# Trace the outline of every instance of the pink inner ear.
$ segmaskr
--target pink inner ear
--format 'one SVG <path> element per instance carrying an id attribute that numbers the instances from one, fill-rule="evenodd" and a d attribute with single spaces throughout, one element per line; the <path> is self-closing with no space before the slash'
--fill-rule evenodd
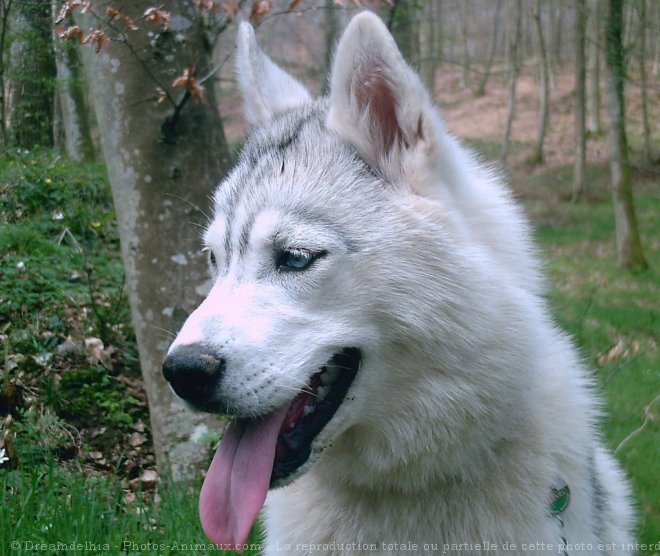
<path id="1" fill-rule="evenodd" d="M 371 131 L 375 135 L 372 139 L 380 142 L 380 152 L 388 152 L 398 146 L 407 146 L 407 142 L 398 120 L 396 112 L 397 104 L 392 85 L 388 81 L 383 66 L 374 65 L 367 68 L 362 67 L 355 73 L 354 84 L 354 93 L 360 116 L 365 110 L 369 110 L 370 125 Z"/>

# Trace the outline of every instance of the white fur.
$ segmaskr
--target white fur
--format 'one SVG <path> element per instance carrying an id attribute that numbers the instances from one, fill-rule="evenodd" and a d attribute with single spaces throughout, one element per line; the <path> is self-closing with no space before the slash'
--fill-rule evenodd
<path id="1" fill-rule="evenodd" d="M 300 83 L 278 67 L 258 48 L 252 26 L 245 22 L 240 25 L 237 40 L 237 71 L 239 87 L 242 93 L 245 105 L 245 117 L 249 124 L 254 125 L 264 122 L 277 113 L 310 101 L 311 97 L 305 88 Z M 263 83 L 269 83 L 269 89 L 264 89 L 259 85 Z"/>
<path id="2" fill-rule="evenodd" d="M 249 122 L 257 124 L 243 158 L 215 195 L 216 215 L 205 240 L 217 260 L 216 283 L 209 297 L 190 318 L 175 343 L 205 342 L 226 356 L 227 368 L 220 389 L 239 414 L 263 413 L 287 402 L 340 347 L 358 347 L 363 353 L 362 366 L 343 405 L 314 442 L 312 458 L 289 486 L 269 492 L 265 510 L 266 554 L 364 554 L 349 543 L 375 543 L 377 554 L 449 554 L 559 552 L 560 536 L 566 536 L 569 554 L 623 553 L 632 533 L 627 483 L 595 431 L 598 409 L 590 379 L 569 339 L 556 328 L 548 312 L 527 225 L 504 186 L 447 133 L 420 80 L 405 63 L 383 23 L 369 12 L 354 17 L 338 45 L 329 100 L 313 103 L 300 84 L 280 70 L 258 50 L 250 26 L 242 25 L 239 38 L 239 77 Z M 326 250 L 328 254 L 302 275 L 281 276 L 270 267 L 277 245 Z M 548 496 L 558 477 L 569 483 L 573 500 L 563 516 L 564 528 L 547 511 Z M 277 141 L 297 128 L 293 141 Z M 382 543 L 417 544 L 406 549 Z M 594 480 L 603 494 L 594 500 Z M 365 93 L 385 91 L 379 99 Z M 366 173 L 358 155 L 371 166 Z"/>

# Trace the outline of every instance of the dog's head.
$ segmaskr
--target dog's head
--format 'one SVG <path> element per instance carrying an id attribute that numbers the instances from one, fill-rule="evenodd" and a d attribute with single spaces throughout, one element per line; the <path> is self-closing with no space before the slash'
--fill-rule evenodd
<path id="1" fill-rule="evenodd" d="M 482 256 L 456 257 L 452 254 L 466 248 L 456 239 L 466 226 L 459 212 L 442 212 L 443 204 L 457 194 L 456 166 L 467 156 L 444 130 L 418 76 L 407 65 L 382 21 L 367 11 L 352 19 L 336 50 L 329 97 L 315 101 L 300 83 L 279 68 L 258 48 L 251 26 L 242 24 L 238 39 L 238 75 L 250 130 L 238 163 L 214 194 L 214 216 L 204 236 L 214 281 L 210 294 L 186 322 L 171 347 L 162 370 L 176 392 L 197 409 L 234 417 L 209 471 L 201 497 L 201 519 L 210 538 L 222 544 L 243 542 L 269 487 L 286 484 L 304 472 L 332 444 L 340 444 L 355 428 L 376 429 L 381 435 L 367 449 L 380 450 L 380 463 L 397 452 L 389 445 L 388 412 L 449 414 L 453 403 L 458 411 L 469 411 L 448 381 L 449 398 L 417 403 L 418 393 L 429 386 L 427 371 L 437 365 L 437 353 L 447 353 L 446 369 L 463 366 L 476 347 L 461 304 L 496 305 L 470 277 Z M 414 429 L 397 431 L 396 437 L 416 439 L 416 445 L 403 447 L 404 457 L 416 458 L 441 431 Z M 419 369 L 404 369 L 412 351 Z M 377 407 L 369 403 L 365 390 L 381 400 Z"/>

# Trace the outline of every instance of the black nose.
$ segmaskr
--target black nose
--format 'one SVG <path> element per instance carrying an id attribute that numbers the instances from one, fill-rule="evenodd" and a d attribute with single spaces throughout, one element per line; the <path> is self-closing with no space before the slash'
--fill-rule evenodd
<path id="1" fill-rule="evenodd" d="M 208 411 L 214 411 L 218 396 L 217 390 L 225 368 L 225 361 L 218 353 L 206 346 L 199 344 L 179 345 L 167 355 L 162 368 L 165 379 L 169 381 L 175 392 L 182 398 L 197 408 Z"/>

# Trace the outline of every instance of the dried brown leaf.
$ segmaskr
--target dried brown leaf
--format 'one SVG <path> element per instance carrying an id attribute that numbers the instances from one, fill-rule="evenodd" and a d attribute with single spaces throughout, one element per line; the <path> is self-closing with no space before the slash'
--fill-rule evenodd
<path id="1" fill-rule="evenodd" d="M 204 90 L 198 80 L 192 77 L 187 84 L 187 88 L 190 93 L 192 97 L 201 102 L 204 100 Z"/>
<path id="2" fill-rule="evenodd" d="M 195 77 L 196 71 L 193 66 L 186 67 L 182 74 L 173 80 L 172 87 L 178 87 L 185 86 L 192 97 L 201 102 L 204 96 L 204 89 Z"/>
<path id="3" fill-rule="evenodd" d="M 70 39 L 71 37 L 75 37 L 78 43 L 81 44 L 84 40 L 84 34 L 78 25 L 73 25 L 66 29 L 62 29 L 56 26 L 56 31 L 58 35 L 61 39 L 66 40 Z"/>
<path id="4" fill-rule="evenodd" d="M 132 31 L 137 31 L 139 28 L 131 18 L 125 15 L 120 16 L 120 20 L 125 27 Z"/>
<path id="5" fill-rule="evenodd" d="M 290 11 L 296 8 L 297 5 L 299 4 L 300 0 L 291 0 L 287 8 L 287 11 Z"/>
<path id="6" fill-rule="evenodd" d="M 257 23 L 270 12 L 272 5 L 271 0 L 255 0 L 252 5 L 250 15 L 250 19 L 253 23 Z"/>
<path id="7" fill-rule="evenodd" d="M 221 0 L 220 4 L 229 18 L 230 20 L 234 20 L 237 15 L 239 11 L 239 7 L 238 3 L 234 0 Z"/>
<path id="8" fill-rule="evenodd" d="M 119 14 L 119 10 L 113 7 L 110 6 L 106 8 L 106 16 L 110 18 L 111 19 L 118 15 Z"/>
<path id="9" fill-rule="evenodd" d="M 161 24 L 165 27 L 168 27 L 171 17 L 171 13 L 167 11 L 160 8 L 151 7 L 146 10 L 143 16 L 146 20 L 152 23 L 157 24 Z"/>
<path id="10" fill-rule="evenodd" d="M 55 20 L 54 24 L 60 24 L 71 12 L 82 4 L 82 0 L 70 0 L 63 5 L 60 10 Z"/>
<path id="11" fill-rule="evenodd" d="M 146 443 L 147 442 L 147 438 L 142 434 L 138 432 L 137 432 L 130 434 L 129 440 L 129 444 L 133 447 L 137 447 L 142 445 Z"/>

